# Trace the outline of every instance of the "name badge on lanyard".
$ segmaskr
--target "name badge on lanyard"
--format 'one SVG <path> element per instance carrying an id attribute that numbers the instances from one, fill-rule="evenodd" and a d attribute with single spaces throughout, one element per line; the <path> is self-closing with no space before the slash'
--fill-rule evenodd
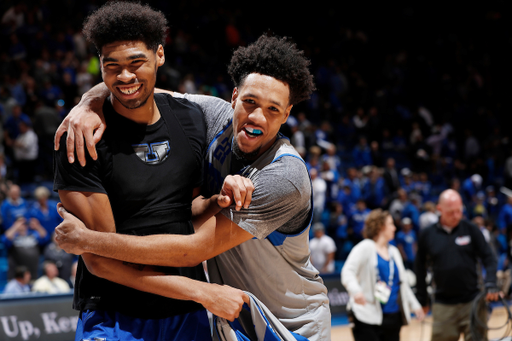
<path id="1" fill-rule="evenodd" d="M 375 291 L 374 296 L 380 303 L 385 304 L 388 302 L 391 292 L 391 288 L 393 283 L 394 273 L 394 262 L 392 257 L 390 257 L 389 265 L 390 267 L 388 282 L 387 283 L 381 280 L 380 279 L 378 265 L 378 255 L 377 260 L 376 272 L 378 281 L 375 286 Z"/>

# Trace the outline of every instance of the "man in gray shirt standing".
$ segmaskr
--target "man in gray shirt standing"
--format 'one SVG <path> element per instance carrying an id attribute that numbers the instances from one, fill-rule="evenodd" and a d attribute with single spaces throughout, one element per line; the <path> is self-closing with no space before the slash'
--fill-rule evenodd
<path id="1" fill-rule="evenodd" d="M 252 293 L 263 302 L 287 329 L 310 340 L 330 340 L 330 313 L 326 288 L 316 269 L 310 264 L 309 231 L 312 214 L 311 183 L 305 164 L 288 140 L 279 133 L 280 126 L 286 122 L 293 105 L 309 98 L 314 86 L 308 67 L 309 62 L 295 45 L 285 39 L 263 36 L 254 43 L 235 51 L 228 70 L 235 84 L 231 103 L 209 96 L 175 94 L 201 105 L 207 125 L 206 177 L 202 195 L 207 198 L 220 192 L 226 176 L 236 174 L 251 180 L 254 185 L 250 206 L 240 210 L 241 203 L 228 207 L 215 216 L 216 225 L 202 225 L 193 236 L 150 236 L 140 237 L 114 234 L 107 236 L 87 229 L 75 218 L 66 214 L 64 223 L 59 226 L 57 239 L 64 250 L 77 254 L 87 252 L 110 258 L 136 263 L 173 266 L 189 266 L 208 259 L 208 273 L 212 282 L 229 285 Z M 64 131 L 68 130 L 68 154 L 73 162 L 73 138 L 77 135 L 77 141 L 83 141 L 82 130 L 87 142 L 93 141 L 93 130 L 85 127 L 101 128 L 95 132 L 95 139 L 104 132 L 105 126 L 94 112 L 100 111 L 96 107 L 71 116 L 59 127 L 56 142 Z M 102 103 L 108 93 L 100 84 L 82 99 L 82 108 L 94 103 Z M 77 156 L 81 163 L 85 163 L 84 152 L 77 143 Z M 88 144 L 88 152 L 94 160 L 95 154 L 93 144 Z M 240 321 L 251 326 L 242 312 Z"/>

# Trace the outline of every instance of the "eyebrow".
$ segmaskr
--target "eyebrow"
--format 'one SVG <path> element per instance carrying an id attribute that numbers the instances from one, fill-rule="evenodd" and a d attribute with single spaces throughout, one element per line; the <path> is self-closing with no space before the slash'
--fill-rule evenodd
<path id="1" fill-rule="evenodd" d="M 126 58 L 128 60 L 143 59 L 147 59 L 147 57 L 144 53 L 140 53 L 138 54 L 132 55 Z M 117 62 L 120 61 L 116 59 L 111 57 L 103 57 L 103 62 Z"/>
<path id="2" fill-rule="evenodd" d="M 251 93 L 247 93 L 243 96 L 246 97 L 252 97 L 258 99 L 260 98 L 256 95 Z M 282 108 L 284 108 L 284 106 L 279 102 L 272 100 L 269 101 L 272 103 L 273 103 Z"/>

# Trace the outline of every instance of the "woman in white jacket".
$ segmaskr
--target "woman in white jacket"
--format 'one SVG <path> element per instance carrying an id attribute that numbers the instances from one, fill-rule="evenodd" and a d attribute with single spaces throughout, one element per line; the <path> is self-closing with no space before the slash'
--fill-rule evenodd
<path id="1" fill-rule="evenodd" d="M 424 312 L 407 282 L 406 273 L 399 250 L 389 243 L 394 237 L 396 228 L 389 212 L 378 209 L 374 209 L 367 217 L 363 232 L 366 238 L 353 247 L 341 272 L 341 279 L 350 296 L 349 309 L 354 321 L 353 334 L 356 341 L 368 341 L 399 340 L 400 327 L 409 322 L 412 310 L 418 319 L 424 319 Z"/>

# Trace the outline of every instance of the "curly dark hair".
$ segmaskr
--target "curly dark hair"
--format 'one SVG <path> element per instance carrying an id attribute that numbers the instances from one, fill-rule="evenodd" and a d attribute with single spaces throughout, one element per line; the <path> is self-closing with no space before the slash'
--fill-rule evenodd
<path id="1" fill-rule="evenodd" d="M 252 73 L 257 73 L 275 78 L 288 84 L 290 89 L 290 95 L 289 102 L 293 105 L 310 98 L 311 93 L 316 89 L 313 81 L 313 77 L 310 73 L 308 68 L 311 63 L 304 55 L 304 51 L 297 49 L 296 44 L 292 42 L 286 37 L 279 38 L 274 36 L 261 35 L 257 41 L 245 47 L 239 47 L 234 53 L 228 68 L 228 72 L 232 79 L 236 87 L 241 86 L 248 75 Z"/>
<path id="2" fill-rule="evenodd" d="M 101 54 L 103 45 L 118 41 L 141 41 L 145 43 L 146 47 L 156 52 L 159 44 L 164 44 L 167 30 L 167 19 L 163 13 L 153 9 L 147 5 L 143 5 L 137 2 L 123 1 L 113 1 L 107 3 L 103 6 L 87 17 L 84 23 L 83 32 L 87 40 L 93 43 Z"/>

